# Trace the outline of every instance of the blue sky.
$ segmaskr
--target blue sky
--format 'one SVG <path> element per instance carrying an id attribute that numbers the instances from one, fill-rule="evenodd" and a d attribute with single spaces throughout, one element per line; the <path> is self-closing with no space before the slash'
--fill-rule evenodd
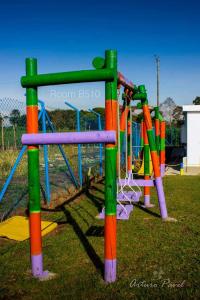
<path id="1" fill-rule="evenodd" d="M 91 61 L 96 56 L 104 56 L 104 49 L 118 49 L 119 69 L 136 84 L 145 84 L 148 90 L 150 103 L 154 104 L 156 99 L 156 79 L 154 54 L 159 54 L 161 61 L 161 102 L 169 96 L 173 98 L 177 104 L 189 104 L 200 92 L 199 86 L 200 80 L 200 26 L 199 17 L 200 3 L 196 1 L 152 1 L 99 1 L 90 0 L 80 1 L 48 1 L 8 0 L 1 4 L 0 11 L 0 97 L 13 97 L 24 101 L 24 90 L 20 85 L 20 77 L 24 74 L 26 57 L 38 57 L 38 71 L 42 73 L 92 68 Z M 104 93 L 103 84 L 90 84 L 40 88 L 39 97 L 45 100 L 50 107 L 62 107 L 65 99 L 82 108 L 104 105 Z"/>

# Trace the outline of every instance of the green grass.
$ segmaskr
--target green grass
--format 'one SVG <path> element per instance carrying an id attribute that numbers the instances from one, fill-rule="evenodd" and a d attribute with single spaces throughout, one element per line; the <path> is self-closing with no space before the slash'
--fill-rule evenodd
<path id="1" fill-rule="evenodd" d="M 19 149 L 15 150 L 14 149 L 10 149 L 10 150 L 1 151 L 0 154 L 0 179 L 6 179 L 6 178 L 14 165 L 15 162 L 18 156 L 20 151 Z M 73 147 L 65 146 L 63 148 L 72 167 L 77 165 L 77 149 Z M 16 176 L 27 176 L 27 154 L 25 151 L 25 153 L 17 168 L 15 172 Z M 55 163 L 55 167 L 56 167 L 56 163 L 55 156 L 59 157 L 62 161 L 64 161 L 58 148 L 58 147 L 53 146 L 48 148 L 49 160 L 50 164 L 51 162 Z M 44 164 L 43 148 L 41 146 L 40 151 L 40 164 Z"/>
<path id="2" fill-rule="evenodd" d="M 28 241 L 20 243 L 10 242 L 2 242 L 0 248 L 0 299 L 115 299 L 199 299 L 200 290 L 199 285 L 200 267 L 199 246 L 200 242 L 199 219 L 200 203 L 199 199 L 200 189 L 200 177 L 178 176 L 173 176 L 164 178 L 164 184 L 169 215 L 178 219 L 178 223 L 164 223 L 156 215 L 159 212 L 157 206 L 151 210 L 156 214 L 150 214 L 136 206 L 129 221 L 118 221 L 118 279 L 116 283 L 110 284 L 105 284 L 102 278 L 103 246 L 103 221 L 95 219 L 97 213 L 103 202 L 103 185 L 96 185 L 97 189 L 93 188 L 89 192 L 62 208 L 61 212 L 43 213 L 43 219 L 54 220 L 59 224 L 57 230 L 43 239 L 44 268 L 57 273 L 57 277 L 51 281 L 41 282 L 31 277 L 29 273 L 30 266 L 29 257 L 29 245 Z M 137 283 L 146 281 L 146 284 L 154 284 L 154 287 L 130 287 L 130 283 L 135 279 Z M 183 283 L 183 287 L 161 287 L 166 278 L 173 284 Z M 157 204 L 155 191 L 152 191 L 152 202 Z M 98 234 L 92 235 L 93 230 Z"/>

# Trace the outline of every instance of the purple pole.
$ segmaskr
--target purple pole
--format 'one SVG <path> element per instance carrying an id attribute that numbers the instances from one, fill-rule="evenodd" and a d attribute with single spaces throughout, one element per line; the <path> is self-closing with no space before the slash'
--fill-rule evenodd
<path id="1" fill-rule="evenodd" d="M 156 179 L 155 177 L 156 187 L 157 191 L 159 200 L 159 204 L 161 215 L 163 219 L 167 219 L 168 217 L 168 216 L 165 200 L 164 194 L 162 181 L 161 177 L 157 177 Z"/>
<path id="2" fill-rule="evenodd" d="M 28 134 L 23 134 L 21 140 L 23 145 L 40 145 L 61 144 L 81 144 L 88 143 L 86 144 L 97 143 L 115 143 L 116 141 L 116 132 L 107 130 L 108 131 L 100 131 L 78 132 L 56 133 L 50 133 Z"/>

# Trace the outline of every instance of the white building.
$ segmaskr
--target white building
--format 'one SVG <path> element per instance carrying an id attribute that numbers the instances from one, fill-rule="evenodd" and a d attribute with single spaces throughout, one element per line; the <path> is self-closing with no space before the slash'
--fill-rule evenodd
<path id="1" fill-rule="evenodd" d="M 185 118 L 184 124 L 181 129 L 181 141 L 186 147 L 186 158 L 184 159 L 186 168 L 192 168 L 196 167 L 200 168 L 200 105 L 184 105 L 183 107 L 183 111 Z"/>

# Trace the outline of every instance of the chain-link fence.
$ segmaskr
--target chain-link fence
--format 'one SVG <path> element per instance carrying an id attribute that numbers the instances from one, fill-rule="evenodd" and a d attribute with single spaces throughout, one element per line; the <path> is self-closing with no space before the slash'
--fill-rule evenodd
<path id="1" fill-rule="evenodd" d="M 134 122 L 132 124 L 132 147 L 133 155 L 133 159 L 138 159 L 140 154 L 141 148 L 141 134 L 140 129 L 141 131 L 141 127 L 140 123 Z"/>
<path id="2" fill-rule="evenodd" d="M 28 195 L 28 184 L 27 180 L 28 172 L 26 146 L 22 147 L 21 142 L 21 136 L 26 130 L 26 106 L 24 102 L 9 98 L 4 98 L 0 100 L 0 126 L 1 130 L 0 147 L 0 219 L 4 219 L 14 212 L 16 207 L 18 213 L 23 212 L 27 205 Z M 103 173 L 104 150 L 102 145 L 54 145 L 48 146 L 40 147 L 40 173 L 41 193 L 45 201 L 59 204 L 76 189 L 85 184 L 89 177 L 101 174 Z M 39 113 L 39 132 L 56 132 L 77 131 L 77 117 L 74 111 L 66 109 L 53 109 L 45 108 L 44 103 L 40 100 Z M 86 131 L 104 129 L 104 109 L 96 109 L 95 112 L 80 111 L 80 131 Z M 99 121 L 97 117 L 98 113 L 101 119 L 101 128 L 99 128 Z"/>
<path id="3" fill-rule="evenodd" d="M 25 131 L 26 121 L 25 108 L 25 103 L 19 101 L 15 99 L 9 98 L 2 98 L 4 99 L 0 99 L 0 128 L 1 132 L 0 145 L 1 150 L 20 149 L 21 145 L 21 141 L 20 143 L 21 136 Z"/>
<path id="4" fill-rule="evenodd" d="M 26 108 L 25 103 L 11 98 L 4 98 L 0 100 L 0 167 L 0 202 L 0 218 L 6 217 L 10 213 L 11 207 L 13 208 L 18 205 L 19 201 L 23 207 L 26 205 L 27 199 L 27 169 L 26 156 L 22 156 L 20 163 L 17 168 L 12 177 L 10 173 L 16 161 L 20 151 L 22 147 L 21 142 L 21 136 L 26 130 L 26 113 L 25 115 Z M 10 178 L 10 180 L 8 180 L 9 184 L 5 185 L 6 180 Z"/>
<path id="5" fill-rule="evenodd" d="M 181 146 L 181 142 L 180 135 L 181 137 L 180 131 L 180 127 L 176 127 L 168 125 L 166 128 L 166 145 L 169 146 L 177 146 L 175 147 Z"/>
<path id="6" fill-rule="evenodd" d="M 9 98 L 0 99 L 0 199 L 0 219 L 8 216 L 17 206 L 19 214 L 21 208 L 23 212 L 27 204 L 28 185 L 27 181 L 28 171 L 26 150 L 26 146 L 22 147 L 21 142 L 21 136 L 26 130 L 26 106 L 24 102 Z M 60 203 L 77 188 L 85 184 L 90 177 L 104 174 L 104 145 L 95 144 L 95 145 L 63 145 L 46 146 L 40 147 L 40 177 L 41 189 L 44 200 L 48 202 L 52 201 L 58 204 Z M 69 109 L 55 109 L 45 108 L 44 103 L 40 100 L 39 111 L 39 132 L 51 132 L 82 131 L 99 130 L 104 129 L 104 108 L 98 108 L 93 111 L 89 111 L 79 110 L 79 117 L 76 111 Z M 140 153 L 141 147 L 140 142 L 140 124 L 133 122 L 132 133 L 133 163 L 140 161 Z M 179 144 L 180 133 L 178 128 L 167 127 L 166 135 L 167 137 L 167 144 L 174 145 Z M 122 166 L 125 161 L 125 145 L 121 151 L 122 159 L 121 158 Z M 77 127 L 79 122 L 79 130 Z"/>

